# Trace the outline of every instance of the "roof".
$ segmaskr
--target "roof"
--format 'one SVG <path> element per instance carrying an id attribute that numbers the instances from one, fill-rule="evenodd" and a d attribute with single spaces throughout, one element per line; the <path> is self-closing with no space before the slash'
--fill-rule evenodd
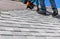
<path id="1" fill-rule="evenodd" d="M 59 39 L 60 37 L 60 12 L 59 14 L 59 15 L 55 17 L 55 18 L 51 16 L 51 15 L 49 12 L 49 15 L 45 16 L 38 14 L 35 10 L 35 9 L 32 10 L 26 9 L 22 10 L 15 10 L 11 11 L 13 10 L 9 11 L 11 10 L 6 11 L 2 11 L 4 10 L 0 11 L 0 38 L 3 39 Z M 52 12 L 51 8 L 47 8 L 47 10 L 52 13 Z M 58 9 L 59 13 L 60 11 L 60 9 Z M 20 8 L 21 8 L 21 7 L 20 6 Z M 48 12 L 47 11 L 47 13 L 48 13 Z"/>

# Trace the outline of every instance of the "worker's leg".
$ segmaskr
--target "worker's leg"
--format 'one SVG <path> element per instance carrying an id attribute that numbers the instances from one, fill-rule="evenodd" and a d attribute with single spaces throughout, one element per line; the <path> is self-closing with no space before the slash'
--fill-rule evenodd
<path id="1" fill-rule="evenodd" d="M 55 3 L 55 0 L 50 0 L 51 6 L 53 11 L 58 11 Z"/>
<path id="2" fill-rule="evenodd" d="M 50 0 L 51 5 L 53 12 L 53 14 L 51 15 L 56 16 L 58 14 L 58 10 L 55 3 L 55 0 Z"/>
<path id="3" fill-rule="evenodd" d="M 45 1 L 46 0 L 40 0 L 41 11 L 42 10 L 46 12 Z"/>
<path id="4" fill-rule="evenodd" d="M 39 10 L 39 2 L 40 1 L 36 0 L 37 10 L 38 12 Z"/>
<path id="5" fill-rule="evenodd" d="M 38 13 L 41 14 L 46 15 L 46 11 L 45 2 L 44 4 L 45 0 L 40 0 L 41 10 L 40 8 Z"/>

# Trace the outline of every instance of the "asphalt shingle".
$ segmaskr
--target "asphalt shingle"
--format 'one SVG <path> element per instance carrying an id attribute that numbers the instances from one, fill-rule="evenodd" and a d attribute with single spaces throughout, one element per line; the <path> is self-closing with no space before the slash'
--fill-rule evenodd
<path id="1" fill-rule="evenodd" d="M 0 38 L 3 39 L 9 39 L 7 38 L 12 39 L 41 39 L 39 38 L 44 39 L 59 39 L 60 37 L 60 19 L 59 18 L 55 18 L 50 15 L 48 16 L 44 16 L 39 14 L 38 15 L 36 11 L 32 11 L 27 9 L 28 10 L 24 9 L 26 10 L 18 10 L 8 11 L 10 10 L 6 11 L 0 11 L 1 12 L 0 15 Z"/>

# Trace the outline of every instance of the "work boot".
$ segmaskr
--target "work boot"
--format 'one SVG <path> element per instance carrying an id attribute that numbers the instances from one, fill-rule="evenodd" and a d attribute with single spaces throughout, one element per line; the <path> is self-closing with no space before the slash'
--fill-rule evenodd
<path id="1" fill-rule="evenodd" d="M 58 11 L 54 11 L 52 15 L 53 16 L 57 16 L 58 15 Z"/>
<path id="2" fill-rule="evenodd" d="M 41 10 L 40 10 L 39 9 L 38 14 L 46 15 L 46 12 Z"/>

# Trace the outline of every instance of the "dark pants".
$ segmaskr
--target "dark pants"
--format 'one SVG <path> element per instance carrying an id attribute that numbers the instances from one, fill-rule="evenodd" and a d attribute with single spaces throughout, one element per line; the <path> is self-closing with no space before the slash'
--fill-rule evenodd
<path id="1" fill-rule="evenodd" d="M 58 11 L 55 3 L 55 0 L 49 0 L 51 4 L 52 10 L 54 11 Z M 45 0 L 40 0 L 41 10 L 45 11 L 46 12 Z"/>

